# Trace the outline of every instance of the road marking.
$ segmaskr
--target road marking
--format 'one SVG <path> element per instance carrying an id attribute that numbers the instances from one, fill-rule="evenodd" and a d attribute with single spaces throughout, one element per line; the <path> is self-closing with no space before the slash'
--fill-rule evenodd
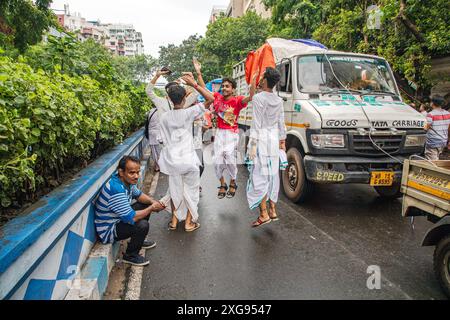
<path id="1" fill-rule="evenodd" d="M 356 260 L 358 261 L 367 267 L 370 265 L 364 261 L 364 260 L 360 258 L 351 251 L 339 241 L 335 240 L 333 237 L 317 226 L 304 216 L 293 208 L 292 208 L 290 203 L 283 201 L 282 201 L 287 207 L 290 210 L 297 216 L 301 218 L 316 229 L 323 235 L 333 242 L 335 243 Z M 394 288 L 396 289 L 405 296 L 405 298 L 409 300 L 413 300 L 414 299 L 405 292 L 397 285 L 384 276 L 382 275 L 381 277 L 384 281 L 388 283 L 389 286 Z"/>

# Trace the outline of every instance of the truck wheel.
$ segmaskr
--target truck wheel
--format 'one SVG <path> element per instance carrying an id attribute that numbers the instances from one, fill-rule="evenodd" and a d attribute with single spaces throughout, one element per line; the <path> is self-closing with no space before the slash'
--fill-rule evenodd
<path id="1" fill-rule="evenodd" d="M 379 195 L 384 198 L 393 199 L 394 199 L 398 198 L 402 196 L 402 194 L 400 190 L 401 186 L 401 183 L 396 183 L 391 186 L 384 187 L 380 186 L 375 186 L 374 188 Z"/>
<path id="2" fill-rule="evenodd" d="M 442 288 L 447 296 L 450 298 L 450 235 L 440 240 L 436 247 L 434 254 L 434 271 L 437 279 Z"/>
<path id="3" fill-rule="evenodd" d="M 307 180 L 303 161 L 303 157 L 297 148 L 292 147 L 288 150 L 287 155 L 288 166 L 287 166 L 286 170 L 282 171 L 282 184 L 284 193 L 289 199 L 295 203 L 302 203 L 306 201 L 312 193 L 313 187 L 313 183 Z"/>

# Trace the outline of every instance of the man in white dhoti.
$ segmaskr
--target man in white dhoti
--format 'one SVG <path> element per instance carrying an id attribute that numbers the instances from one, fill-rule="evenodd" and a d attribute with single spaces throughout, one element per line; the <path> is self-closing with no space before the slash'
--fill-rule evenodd
<path id="1" fill-rule="evenodd" d="M 276 69 L 268 67 L 265 72 L 260 84 L 262 91 L 254 96 L 252 101 L 253 107 L 253 115 L 250 133 L 250 138 L 248 148 L 249 170 L 249 177 L 247 187 L 247 197 L 250 209 L 259 207 L 260 211 L 259 217 L 251 226 L 256 227 L 278 220 L 276 209 L 280 183 L 279 175 L 280 163 L 280 149 L 285 151 L 286 130 L 284 120 L 284 113 L 283 100 L 274 93 L 273 89 L 280 79 L 280 74 Z M 268 213 L 267 206 L 267 201 L 270 205 Z"/>
<path id="2" fill-rule="evenodd" d="M 153 133 L 160 139 L 160 119 L 163 114 L 168 111 L 174 109 L 172 104 L 170 100 L 166 97 L 161 97 L 155 94 L 155 87 L 158 80 L 161 76 L 171 75 L 171 70 L 163 68 L 158 70 L 149 83 L 146 89 L 147 96 L 150 98 L 158 113 L 152 117 L 157 119 L 157 122 L 153 121 L 154 127 Z M 187 96 L 183 107 L 185 108 L 189 107 L 196 102 L 199 96 L 197 92 L 193 92 Z M 159 158 L 162 145 L 156 146 L 150 145 L 152 154 L 156 156 L 152 159 Z M 169 190 L 168 190 L 165 196 L 160 200 L 167 205 L 170 203 L 170 199 Z M 177 82 L 170 82 L 165 85 L 166 95 L 168 90 L 171 86 L 179 84 Z M 158 162 L 155 165 L 155 171 L 159 171 Z"/>
<path id="3" fill-rule="evenodd" d="M 161 135 L 164 145 L 158 162 L 161 172 L 169 175 L 169 193 L 171 201 L 172 213 L 172 218 L 168 226 L 170 230 L 175 230 L 179 221 L 185 221 L 185 231 L 191 232 L 199 228 L 198 217 L 199 187 L 200 183 L 199 168 L 201 163 L 195 151 L 192 131 L 194 120 L 204 114 L 205 108 L 212 104 L 214 100 L 212 94 L 199 86 L 191 75 L 186 75 L 182 78 L 187 84 L 200 92 L 206 100 L 204 104 L 201 103 L 189 108 L 184 109 L 186 98 L 186 91 L 181 85 L 173 85 L 168 90 L 168 95 L 175 108 L 166 112 L 161 116 L 160 121 Z"/>

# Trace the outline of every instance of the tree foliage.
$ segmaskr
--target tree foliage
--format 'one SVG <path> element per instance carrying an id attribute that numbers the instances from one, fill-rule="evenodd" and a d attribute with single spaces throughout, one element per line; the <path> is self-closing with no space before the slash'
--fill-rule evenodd
<path id="1" fill-rule="evenodd" d="M 160 46 L 159 55 L 159 63 L 161 67 L 168 67 L 173 73 L 169 76 L 166 77 L 171 81 L 179 77 L 183 71 L 193 71 L 192 63 L 192 59 L 196 54 L 196 46 L 200 38 L 198 35 L 191 35 L 190 37 L 184 40 L 180 45 L 170 44 L 166 46 Z"/>
<path id="2" fill-rule="evenodd" d="M 217 62 L 222 74 L 231 75 L 233 65 L 245 58 L 250 51 L 256 49 L 264 43 L 269 33 L 269 21 L 262 18 L 254 12 L 251 11 L 239 18 L 221 17 L 215 22 L 209 25 L 206 34 L 205 38 L 201 39 L 198 45 L 198 48 L 201 54 L 207 57 L 213 57 Z"/>
<path id="3" fill-rule="evenodd" d="M 35 0 L 34 2 L 30 0 L 0 0 L 0 45 L 4 46 L 9 46 L 17 48 L 20 52 L 24 52 L 29 45 L 35 44 L 41 41 L 43 33 L 47 30 L 49 26 L 56 25 L 56 21 L 55 16 L 49 8 L 52 0 Z"/>
<path id="4" fill-rule="evenodd" d="M 49 41 L 31 47 L 21 56 L 16 59 L 0 55 L 0 208 L 30 200 L 34 197 L 33 191 L 47 187 L 61 180 L 61 174 L 75 165 L 94 158 L 110 147 L 122 141 L 125 136 L 142 126 L 146 113 L 151 107 L 150 102 L 145 93 L 145 85 L 137 80 L 143 73 L 140 67 L 127 69 L 137 58 L 120 58 L 112 56 L 106 49 L 93 41 L 78 42 L 72 37 L 58 38 L 49 37 Z M 116 66 L 123 64 L 122 69 Z"/>
<path id="5" fill-rule="evenodd" d="M 131 80 L 135 83 L 143 83 L 147 81 L 151 73 L 154 71 L 157 64 L 157 60 L 151 56 L 142 54 L 144 55 L 132 56 L 128 57 L 122 56 L 115 57 L 113 60 L 113 66 L 117 71 L 120 77 L 124 80 Z"/>
<path id="6" fill-rule="evenodd" d="M 184 71 L 193 71 L 192 57 L 196 57 L 202 62 L 202 72 L 206 81 L 225 76 L 231 74 L 233 65 L 245 58 L 249 51 L 253 50 L 263 44 L 269 33 L 269 21 L 262 18 L 253 12 L 250 12 L 239 18 L 220 17 L 217 21 L 209 25 L 205 38 L 195 35 L 191 36 L 179 45 L 170 44 L 164 47 L 160 47 L 160 55 L 159 64 L 162 66 L 168 66 L 176 73 L 168 77 L 171 80 L 176 79 Z"/>
<path id="7" fill-rule="evenodd" d="M 288 38 L 313 38 L 333 49 L 347 51 L 377 54 L 385 57 L 391 64 L 402 87 L 411 92 L 411 84 L 418 88 L 414 93 L 419 97 L 427 96 L 434 81 L 429 76 L 431 57 L 448 54 L 450 47 L 450 14 L 450 1 L 438 0 L 428 3 L 418 0 L 278 0 L 264 0 L 265 4 L 273 10 L 271 31 L 277 35 Z M 378 5 L 382 14 L 381 29 L 368 29 L 367 24 L 368 13 L 367 9 L 371 5 Z"/>
<path id="8" fill-rule="evenodd" d="M 271 31 L 278 36 L 288 38 L 309 38 L 312 36 L 312 32 L 319 26 L 322 20 L 322 15 L 325 10 L 326 12 L 325 6 L 327 1 L 315 0 L 263 0 L 263 3 L 272 10 L 272 20 Z"/>

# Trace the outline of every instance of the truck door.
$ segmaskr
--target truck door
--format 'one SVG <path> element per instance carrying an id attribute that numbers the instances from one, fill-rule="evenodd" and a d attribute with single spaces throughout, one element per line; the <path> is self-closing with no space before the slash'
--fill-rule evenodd
<path id="1" fill-rule="evenodd" d="M 290 60 L 285 59 L 281 63 L 277 65 L 277 69 L 281 75 L 281 79 L 277 87 L 277 91 L 279 96 L 283 99 L 285 118 L 286 129 L 289 130 L 291 127 L 292 117 L 293 109 L 292 111 L 293 99 L 292 89 L 293 87 L 292 64 Z"/>

